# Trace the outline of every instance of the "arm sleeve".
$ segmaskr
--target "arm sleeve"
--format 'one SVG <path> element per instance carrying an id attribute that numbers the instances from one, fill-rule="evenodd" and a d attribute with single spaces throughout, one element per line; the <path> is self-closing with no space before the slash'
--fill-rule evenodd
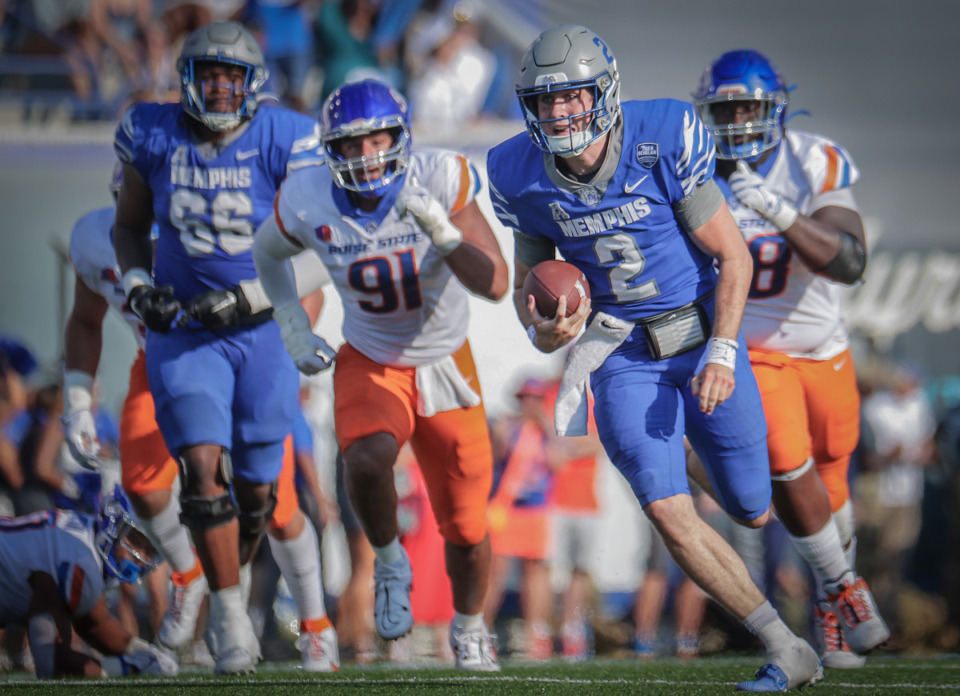
<path id="1" fill-rule="evenodd" d="M 556 258 L 556 248 L 552 241 L 543 238 L 527 235 L 514 229 L 515 258 L 530 268 L 545 260 L 552 260 Z"/>
<path id="2" fill-rule="evenodd" d="M 677 218 L 687 232 L 697 229 L 711 218 L 720 207 L 724 200 L 723 194 L 714 179 L 709 179 L 702 185 L 696 188 L 673 206 Z"/>
<path id="3" fill-rule="evenodd" d="M 258 276 L 270 303 L 273 307 L 300 302 L 291 257 L 303 250 L 295 246 L 294 239 L 285 234 L 277 219 L 278 215 L 276 211 L 282 191 L 277 196 L 274 214 L 268 215 L 258 229 L 255 235 L 252 253 Z"/>

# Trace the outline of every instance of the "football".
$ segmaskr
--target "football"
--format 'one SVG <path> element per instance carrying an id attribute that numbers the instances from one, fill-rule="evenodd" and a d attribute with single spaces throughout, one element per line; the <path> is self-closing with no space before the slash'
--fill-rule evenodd
<path id="1" fill-rule="evenodd" d="M 548 260 L 537 264 L 530 271 L 524 281 L 523 288 L 524 296 L 534 295 L 537 309 L 544 317 L 553 318 L 557 312 L 558 301 L 561 296 L 566 296 L 567 300 L 566 316 L 570 316 L 578 309 L 581 299 L 590 297 L 589 285 L 585 275 L 575 266 L 562 260 Z"/>

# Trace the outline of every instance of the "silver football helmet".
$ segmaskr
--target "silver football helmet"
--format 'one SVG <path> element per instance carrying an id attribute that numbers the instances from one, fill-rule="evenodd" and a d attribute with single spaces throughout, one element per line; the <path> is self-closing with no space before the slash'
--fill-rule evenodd
<path id="1" fill-rule="evenodd" d="M 591 143 L 609 131 L 620 115 L 620 83 L 615 57 L 602 39 L 588 28 L 578 25 L 563 25 L 543 32 L 531 45 L 522 59 L 516 90 L 527 128 L 536 145 L 545 152 L 567 157 L 578 155 Z M 593 108 L 584 113 L 593 118 L 587 129 L 560 135 L 549 135 L 549 125 L 570 118 L 540 119 L 538 111 L 538 97 L 543 94 L 580 88 L 592 89 L 594 98 Z"/>
<path id="2" fill-rule="evenodd" d="M 212 130 L 220 132 L 233 129 L 244 120 L 252 117 L 257 107 L 257 93 L 267 80 L 268 74 L 263 54 L 255 37 L 239 22 L 215 22 L 198 28 L 185 39 L 177 67 L 181 82 L 181 104 L 186 112 Z M 214 112 L 206 109 L 203 85 L 196 80 L 196 65 L 206 62 L 215 62 L 238 66 L 246 70 L 242 89 L 244 98 L 242 104 L 236 111 Z"/>

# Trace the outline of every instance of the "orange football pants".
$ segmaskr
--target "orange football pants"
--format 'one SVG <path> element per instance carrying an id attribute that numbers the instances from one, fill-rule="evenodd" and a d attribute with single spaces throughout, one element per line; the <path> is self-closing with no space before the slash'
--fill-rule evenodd
<path id="1" fill-rule="evenodd" d="M 140 496 L 156 491 L 170 491 L 178 474 L 178 465 L 168 450 L 155 418 L 154 402 L 149 389 L 144 352 L 139 350 L 131 369 L 128 391 L 121 411 L 119 448 L 121 463 L 121 483 L 127 493 Z M 277 502 L 271 523 L 272 528 L 281 529 L 289 524 L 299 506 L 294 480 L 295 466 L 292 436 L 288 435 L 284 447 L 284 457 L 282 469 L 278 479 Z"/>
<path id="2" fill-rule="evenodd" d="M 424 477 L 433 511 L 444 539 L 461 546 L 476 545 L 487 535 L 486 507 L 492 484 L 492 448 L 483 404 L 442 412 L 430 417 L 417 416 L 416 368 L 410 367 L 390 367 L 374 362 L 347 343 L 337 353 L 334 376 L 334 408 L 336 433 L 342 453 L 363 437 L 383 432 L 392 435 L 400 448 L 409 440 Z M 469 344 L 465 343 L 453 356 L 460 373 L 479 393 L 479 381 Z"/>
<path id="3" fill-rule="evenodd" d="M 831 508 L 835 513 L 849 498 L 848 472 L 851 455 L 859 440 L 860 400 L 851 353 L 849 349 L 829 360 L 820 361 L 794 358 L 778 353 L 750 350 L 749 356 L 760 391 L 768 429 L 768 446 L 771 474 L 777 476 L 796 470 L 812 457 L 818 472 L 829 494 Z"/>

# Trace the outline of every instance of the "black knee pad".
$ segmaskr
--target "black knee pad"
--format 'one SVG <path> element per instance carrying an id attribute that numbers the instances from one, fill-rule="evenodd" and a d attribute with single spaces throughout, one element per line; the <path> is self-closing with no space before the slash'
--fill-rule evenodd
<path id="1" fill-rule="evenodd" d="M 238 516 L 238 510 L 229 492 L 220 496 L 212 497 L 201 497 L 181 494 L 180 501 L 181 508 L 180 517 L 181 523 L 192 531 L 207 531 L 224 525 L 230 522 Z"/>
<path id="2" fill-rule="evenodd" d="M 277 483 L 275 480 L 271 486 L 267 502 L 263 508 L 253 511 L 240 510 L 239 514 L 240 534 L 241 539 L 252 541 L 260 539 L 266 532 L 270 523 L 277 504 Z"/>

